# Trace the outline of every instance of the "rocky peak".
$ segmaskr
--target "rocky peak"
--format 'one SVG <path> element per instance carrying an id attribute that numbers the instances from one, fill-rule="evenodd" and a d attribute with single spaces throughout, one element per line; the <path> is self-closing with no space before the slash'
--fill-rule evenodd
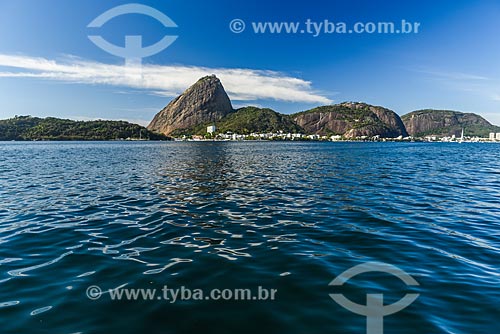
<path id="1" fill-rule="evenodd" d="M 495 131 L 496 127 L 480 116 L 476 114 L 447 110 L 440 110 L 426 109 L 412 112 L 403 116 L 402 119 L 409 133 L 413 136 L 435 135 L 442 136 L 460 135 L 463 128 L 465 128 L 468 135 L 472 135 L 487 136 L 488 131 Z"/>
<path id="2" fill-rule="evenodd" d="M 215 75 L 202 77 L 178 97 L 173 100 L 163 109 L 156 115 L 147 128 L 152 131 L 158 132 L 167 135 L 178 129 L 186 129 L 204 123 L 218 121 L 233 110 L 230 100 L 220 81 Z"/>
<path id="3" fill-rule="evenodd" d="M 366 136 L 396 137 L 401 136 L 406 137 L 408 134 L 400 117 L 393 111 L 379 106 L 375 106 L 360 102 L 344 102 L 336 105 L 320 107 L 297 114 L 293 115 L 295 122 L 309 133 L 314 133 L 322 135 L 331 134 L 342 135 L 348 138 L 352 138 Z"/>

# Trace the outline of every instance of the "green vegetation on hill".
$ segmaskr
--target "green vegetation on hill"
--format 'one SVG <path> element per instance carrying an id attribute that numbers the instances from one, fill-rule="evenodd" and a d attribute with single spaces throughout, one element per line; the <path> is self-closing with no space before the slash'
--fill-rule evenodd
<path id="1" fill-rule="evenodd" d="M 285 133 L 294 133 L 305 132 L 302 128 L 293 122 L 289 115 L 281 114 L 267 108 L 263 109 L 251 106 L 238 109 L 230 113 L 220 120 L 216 122 L 217 133 L 227 133 L 229 132 L 241 134 L 262 133 L 275 133 L 281 131 Z M 195 134 L 202 135 L 206 134 L 206 127 L 213 123 L 205 123 L 189 129 L 175 130 L 173 136 L 186 135 L 191 135 Z"/>
<path id="2" fill-rule="evenodd" d="M 344 103 L 340 104 L 330 105 L 315 107 L 315 108 L 299 112 L 291 115 L 292 118 L 294 118 L 301 115 L 314 113 L 318 112 L 327 113 L 334 112 L 340 115 L 344 115 L 343 120 L 350 120 L 354 118 L 360 118 L 364 116 L 370 116 L 371 112 L 368 109 L 368 104 L 366 108 L 361 108 L 357 109 L 350 107 Z"/>
<path id="3" fill-rule="evenodd" d="M 0 140 L 101 140 L 134 139 L 165 140 L 169 138 L 160 134 L 154 133 L 139 125 L 130 123 L 123 121 L 105 121 L 101 120 L 93 121 L 77 121 L 48 117 L 50 118 L 40 118 L 28 116 L 15 116 L 17 117 L 5 120 L 0 120 Z"/>
<path id="4" fill-rule="evenodd" d="M 322 106 L 318 107 L 291 115 L 294 119 L 302 115 L 317 113 L 334 113 L 336 120 L 341 121 L 345 121 L 351 123 L 351 128 L 355 129 L 364 127 L 377 125 L 382 127 L 386 127 L 386 125 L 370 111 L 368 107 L 356 109 L 357 108 L 352 108 L 342 104 L 338 104 L 336 105 Z"/>
<path id="5" fill-rule="evenodd" d="M 231 132 L 243 134 L 258 133 L 263 133 L 270 132 L 275 133 L 281 131 L 288 133 L 293 133 L 304 132 L 297 124 L 296 125 L 288 115 L 281 114 L 267 108 L 263 109 L 251 106 L 247 107 L 241 108 L 223 118 L 218 124 L 219 133 Z"/>

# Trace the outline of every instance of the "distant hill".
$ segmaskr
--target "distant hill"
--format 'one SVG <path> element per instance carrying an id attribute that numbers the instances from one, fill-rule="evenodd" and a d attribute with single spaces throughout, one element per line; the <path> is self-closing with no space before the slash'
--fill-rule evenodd
<path id="1" fill-rule="evenodd" d="M 460 136 L 463 128 L 466 136 L 488 137 L 489 132 L 500 132 L 500 127 L 493 125 L 482 117 L 476 114 L 447 110 L 440 110 L 426 109 L 411 112 L 401 117 L 409 134 L 416 137 L 423 137 L 428 135 L 445 136 Z"/>
<path id="2" fill-rule="evenodd" d="M 224 133 L 228 131 L 241 134 L 260 133 L 272 132 L 275 133 L 281 131 L 285 133 L 299 133 L 305 131 L 299 126 L 293 122 L 292 118 L 288 115 L 281 114 L 271 109 L 265 108 L 259 108 L 250 106 L 248 107 L 241 108 L 229 114 L 218 123 L 218 128 L 220 132 Z"/>
<path id="3" fill-rule="evenodd" d="M 130 123 L 123 121 L 105 121 L 101 120 L 93 121 L 76 121 L 65 119 L 51 118 L 42 118 L 27 116 L 20 116 L 5 120 L 0 120 L 0 140 L 4 141 L 7 140 L 97 140 L 134 139 L 167 140 L 169 138 L 161 134 L 154 133 L 139 125 Z"/>
<path id="4" fill-rule="evenodd" d="M 235 110 L 216 122 L 217 133 L 227 133 L 229 132 L 246 135 L 253 133 L 275 133 L 282 131 L 285 133 L 302 133 L 305 131 L 294 123 L 290 116 L 278 113 L 271 109 L 265 108 L 263 109 L 250 106 Z M 172 135 L 179 136 L 184 134 L 189 135 L 196 134 L 201 135 L 206 134 L 206 127 L 215 123 L 213 122 L 207 122 L 188 129 L 180 129 L 173 132 Z"/>
<path id="5" fill-rule="evenodd" d="M 304 129 L 294 123 L 290 116 L 281 114 L 271 109 L 265 108 L 263 109 L 255 107 L 246 107 L 235 110 L 224 117 L 216 122 L 217 132 L 222 133 L 226 133 L 230 132 L 245 135 L 253 133 L 275 133 L 281 131 L 285 133 L 303 133 Z M 185 129 L 180 129 L 171 133 L 175 136 L 188 135 L 201 135 L 206 134 L 207 126 L 215 124 L 212 122 L 207 122 L 191 128 Z"/>
<path id="6" fill-rule="evenodd" d="M 323 106 L 295 114 L 291 116 L 295 122 L 309 133 L 324 135 L 341 135 L 347 138 L 354 138 L 363 136 L 372 137 L 377 135 L 388 138 L 401 136 L 406 137 L 408 134 L 399 116 L 394 112 L 388 109 L 382 107 L 369 105 L 365 103 L 344 102 L 340 104 L 328 106 Z"/>

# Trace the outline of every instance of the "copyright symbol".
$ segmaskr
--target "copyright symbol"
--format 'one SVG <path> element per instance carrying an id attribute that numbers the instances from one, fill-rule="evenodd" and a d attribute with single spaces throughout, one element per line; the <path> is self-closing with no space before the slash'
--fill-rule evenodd
<path id="1" fill-rule="evenodd" d="M 234 33 L 240 33 L 244 31 L 246 26 L 244 21 L 240 19 L 234 19 L 230 22 L 229 26 L 230 30 Z"/>
<path id="2" fill-rule="evenodd" d="M 86 295 L 89 299 L 94 300 L 96 300 L 100 298 L 102 294 L 102 291 L 100 287 L 95 285 L 93 286 L 89 286 L 86 291 Z"/>

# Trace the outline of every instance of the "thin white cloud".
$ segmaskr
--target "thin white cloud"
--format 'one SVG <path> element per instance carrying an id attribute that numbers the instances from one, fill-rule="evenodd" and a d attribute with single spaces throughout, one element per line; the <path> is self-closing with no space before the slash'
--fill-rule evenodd
<path id="1" fill-rule="evenodd" d="M 440 71 L 425 69 L 416 69 L 415 71 L 423 74 L 427 76 L 427 78 L 438 82 L 443 86 L 457 91 L 469 93 L 480 96 L 485 99 L 496 102 L 500 102 L 500 81 L 491 77 L 468 73 L 448 71 Z"/>
<path id="2" fill-rule="evenodd" d="M 427 74 L 437 79 L 449 80 L 470 81 L 479 81 L 490 80 L 490 78 L 480 75 L 473 74 L 460 72 L 446 71 L 437 71 L 425 69 L 415 70 L 420 73 Z"/>
<path id="3" fill-rule="evenodd" d="M 492 100 L 495 101 L 500 101 L 500 94 L 497 93 L 493 93 L 491 97 Z"/>
<path id="4" fill-rule="evenodd" d="M 253 103 L 247 104 L 241 103 L 233 104 L 233 108 L 237 109 L 246 107 L 250 106 L 260 108 L 264 108 L 266 107 L 260 104 L 256 103 L 251 102 Z"/>
<path id="5" fill-rule="evenodd" d="M 239 101 L 274 100 L 293 102 L 331 104 L 332 100 L 314 91 L 311 82 L 289 76 L 280 72 L 237 68 L 233 69 L 225 68 L 213 68 L 190 66 L 143 65 L 142 71 L 133 68 L 84 60 L 73 57 L 69 57 L 62 61 L 57 61 L 43 58 L 15 55 L 0 54 L 0 66 L 11 69 L 7 71 L 0 71 L 0 77 L 17 78 L 37 78 L 86 84 L 107 85 L 145 90 L 149 93 L 172 97 L 180 93 L 200 78 L 206 75 L 215 74 L 219 77 L 232 100 Z"/>

